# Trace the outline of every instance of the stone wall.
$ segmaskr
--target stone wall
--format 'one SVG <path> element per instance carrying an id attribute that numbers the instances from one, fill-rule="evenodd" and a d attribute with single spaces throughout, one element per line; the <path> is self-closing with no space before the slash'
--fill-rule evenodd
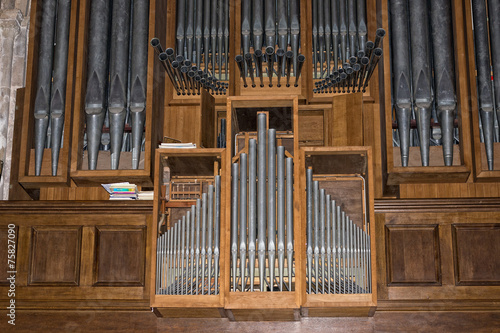
<path id="1" fill-rule="evenodd" d="M 7 200 L 9 194 L 10 178 L 11 172 L 17 172 L 17 170 L 11 170 L 10 166 L 12 157 L 13 128 L 14 123 L 16 96 L 16 90 L 25 85 L 25 79 L 29 22 L 30 0 L 0 0 L 0 160 L 4 162 L 2 173 L 0 180 L 0 200 Z"/>

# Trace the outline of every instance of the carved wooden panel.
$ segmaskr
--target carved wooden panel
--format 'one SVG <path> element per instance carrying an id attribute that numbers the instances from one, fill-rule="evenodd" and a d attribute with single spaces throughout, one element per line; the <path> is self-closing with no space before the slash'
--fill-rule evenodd
<path id="1" fill-rule="evenodd" d="M 63 227 L 55 227 L 32 227 L 31 259 L 29 277 L 29 285 L 54 285 L 58 286 L 79 285 L 80 258 L 81 246 L 81 226 Z"/>
<path id="2" fill-rule="evenodd" d="M 96 253 L 94 265 L 94 285 L 99 286 L 143 286 L 145 279 L 146 249 L 146 226 L 134 226 L 119 227 L 115 226 L 111 227 L 99 226 L 96 231 Z"/>
<path id="3" fill-rule="evenodd" d="M 440 259 L 438 225 L 421 226 L 407 225 L 399 225 L 397 226 L 386 226 L 387 275 L 389 285 L 441 285 Z"/>
<path id="4" fill-rule="evenodd" d="M 8 271 L 15 271 L 17 267 L 9 267 L 9 264 L 15 264 L 17 261 L 17 240 L 18 228 L 16 227 L 10 229 L 15 231 L 9 231 L 8 225 L 4 225 L 0 227 L 0 256 L 1 260 L 0 265 L 0 285 L 7 285 L 10 283 L 7 279 L 11 274 L 8 273 Z M 10 233 L 13 235 L 9 237 Z"/>
<path id="5" fill-rule="evenodd" d="M 468 225 L 461 225 L 455 224 L 452 229 L 453 235 L 454 258 L 455 268 L 455 280 L 457 285 L 500 285 L 500 224 Z"/>

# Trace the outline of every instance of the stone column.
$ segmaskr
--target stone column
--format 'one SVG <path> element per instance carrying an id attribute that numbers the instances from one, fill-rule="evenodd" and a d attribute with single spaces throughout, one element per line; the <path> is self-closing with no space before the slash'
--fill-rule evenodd
<path id="1" fill-rule="evenodd" d="M 12 132 L 15 110 L 15 88 L 24 85 L 25 55 L 26 31 L 24 34 L 24 38 L 20 43 L 25 45 L 16 50 L 14 46 L 20 34 L 23 16 L 20 10 L 16 9 L 5 9 L 5 3 L 3 3 L 0 12 L 0 160 L 4 161 L 4 167 L 0 181 L 0 199 L 4 200 L 8 199 L 10 174 L 10 165 L 12 146 Z M 24 52 L 22 64 L 19 64 L 19 51 Z M 18 86 L 13 88 L 13 80 Z"/>

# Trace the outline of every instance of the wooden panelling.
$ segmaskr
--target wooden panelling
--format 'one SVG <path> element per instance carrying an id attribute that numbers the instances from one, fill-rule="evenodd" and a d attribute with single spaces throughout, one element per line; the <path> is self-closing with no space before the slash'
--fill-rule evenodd
<path id="1" fill-rule="evenodd" d="M 387 269 L 388 285 L 404 284 L 411 285 L 419 284 L 440 285 L 440 261 L 439 250 L 438 227 L 430 225 L 431 226 L 386 226 L 386 233 Z"/>
<path id="2" fill-rule="evenodd" d="M 94 286 L 143 286 L 145 281 L 145 259 L 146 243 L 146 228 L 141 226 L 137 227 L 123 226 L 125 227 L 114 227 L 98 226 L 96 232 L 96 237 L 95 282 Z"/>
<path id="3" fill-rule="evenodd" d="M 17 227 L 13 228 L 14 232 L 9 233 L 9 229 L 7 225 L 2 225 L 0 228 L 0 258 L 3 258 L 0 267 L 0 285 L 8 285 L 9 281 L 6 279 L 12 275 L 7 271 L 16 271 L 16 267 L 8 267 L 12 262 L 16 263 L 17 251 L 17 241 L 18 229 Z M 10 233 L 15 234 L 9 238 Z M 14 252 L 14 257 L 12 257 L 12 249 Z M 8 261 L 8 259 L 11 260 L 13 261 Z"/>
<path id="4" fill-rule="evenodd" d="M 442 198 L 479 197 L 477 198 L 486 197 L 500 197 L 500 183 L 447 183 L 443 184 L 404 184 L 400 185 L 400 198 L 403 199 L 437 198 Z"/>
<path id="5" fill-rule="evenodd" d="M 165 136 L 179 140 L 182 142 L 189 142 L 196 143 L 199 147 L 201 144 L 201 125 L 200 118 L 201 120 L 200 105 L 184 105 L 182 106 L 173 106 L 165 108 L 165 118 L 169 120 L 165 122 L 163 132 Z"/>
<path id="6" fill-rule="evenodd" d="M 320 146 L 324 145 L 324 135 L 326 127 L 324 123 L 324 110 L 299 110 L 298 114 L 299 118 L 299 145 L 316 146 Z"/>
<path id="7" fill-rule="evenodd" d="M 355 94 L 350 94 L 333 97 L 331 114 L 328 115 L 326 123 L 330 130 L 328 132 L 327 145 L 332 146 L 363 146 L 363 102 L 362 93 L 357 93 Z"/>
<path id="8" fill-rule="evenodd" d="M 457 285 L 500 285 L 500 224 L 491 224 L 487 225 L 453 225 L 452 229 L 453 233 L 453 239 L 455 270 L 455 276 Z"/>
<path id="9" fill-rule="evenodd" d="M 70 227 L 32 227 L 31 260 L 29 278 L 29 285 L 47 285 L 47 284 L 60 286 L 75 285 L 79 284 L 80 257 L 81 247 L 81 227 L 76 226 Z"/>

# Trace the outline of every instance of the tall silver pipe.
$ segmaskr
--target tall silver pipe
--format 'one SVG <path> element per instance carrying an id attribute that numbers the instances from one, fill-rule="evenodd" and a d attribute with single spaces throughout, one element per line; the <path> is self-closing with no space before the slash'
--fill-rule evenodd
<path id="1" fill-rule="evenodd" d="M 342 211 L 341 214 L 341 246 L 341 250 L 342 272 L 343 279 L 342 288 L 342 292 L 341 293 L 345 294 L 346 292 L 347 279 L 346 272 L 347 268 L 346 263 L 346 250 L 347 252 L 346 243 L 346 216 L 344 211 Z"/>
<path id="2" fill-rule="evenodd" d="M 277 66 L 277 87 L 281 87 L 280 78 L 281 80 L 283 67 L 283 62 L 285 54 L 285 51 L 282 49 L 278 49 L 276 52 L 277 59 L 276 60 L 278 65 Z"/>
<path id="3" fill-rule="evenodd" d="M 130 0 L 115 0 L 113 3 L 113 10 L 110 52 L 110 69 L 109 73 L 110 81 L 110 85 L 108 101 L 108 113 L 110 125 L 111 155 L 111 169 L 115 170 L 118 169 L 126 116 L 128 71 L 129 57 L 130 18 L 131 4 Z"/>
<path id="4" fill-rule="evenodd" d="M 279 48 L 286 49 L 288 44 L 288 1 L 284 0 L 277 0 L 276 7 L 276 24 L 278 35 L 278 44 Z"/>
<path id="5" fill-rule="evenodd" d="M 306 226 L 307 246 L 306 250 L 307 258 L 307 269 L 308 289 L 308 293 L 312 295 L 312 275 L 313 241 L 312 229 L 313 223 L 313 173 L 312 169 L 306 169 Z"/>
<path id="6" fill-rule="evenodd" d="M 250 52 L 250 47 L 251 43 L 250 39 L 251 35 L 251 20 L 253 19 L 255 25 L 255 21 L 259 15 L 255 12 L 256 17 L 251 16 L 251 0 L 242 0 L 241 3 L 241 42 L 243 54 L 246 54 Z M 254 2 L 254 6 L 255 4 L 257 2 Z"/>
<path id="7" fill-rule="evenodd" d="M 347 49 L 349 46 L 347 38 L 348 33 L 347 18 L 346 7 L 346 3 L 344 0 L 340 0 L 338 10 L 339 8 L 339 24 L 340 38 L 341 60 L 341 64 L 342 64 L 346 63 L 348 58 L 347 55 Z"/>
<path id="8" fill-rule="evenodd" d="M 327 293 L 330 294 L 331 292 L 331 277 L 332 279 L 331 270 L 331 195 L 327 194 L 325 199 L 326 213 L 325 211 L 326 218 L 325 222 L 326 226 L 326 256 L 327 276 L 328 286 Z"/>
<path id="9" fill-rule="evenodd" d="M 263 113 L 257 114 L 257 177 L 258 181 L 257 188 L 257 210 L 258 236 L 258 255 L 259 275 L 260 291 L 264 291 L 265 285 L 265 265 L 266 243 L 266 233 L 267 221 L 266 217 L 267 211 L 266 184 L 266 130 L 267 116 Z"/>
<path id="10" fill-rule="evenodd" d="M 196 204 L 196 241 L 195 258 L 196 262 L 195 273 L 195 280 L 194 284 L 196 289 L 196 295 L 200 294 L 199 293 L 199 287 L 200 283 L 199 279 L 200 275 L 199 273 L 200 255 L 200 231 L 201 226 L 200 225 L 201 219 L 202 203 L 200 199 L 197 199 Z"/>
<path id="11" fill-rule="evenodd" d="M 195 52 L 196 56 L 193 60 L 198 68 L 201 68 L 202 60 L 202 54 L 203 32 L 203 13 L 204 13 L 203 9 L 204 1 L 200 0 L 196 0 L 195 20 L 194 33 L 195 43 L 194 41 L 195 47 Z"/>
<path id="12" fill-rule="evenodd" d="M 336 253 L 336 262 L 337 280 L 336 280 L 338 287 L 338 293 L 342 293 L 341 283 L 342 281 L 342 274 L 341 276 L 342 268 L 342 241 L 342 237 L 341 239 L 342 233 L 342 211 L 340 205 L 336 207 L 336 246 L 337 244 Z"/>
<path id="13" fill-rule="evenodd" d="M 156 277 L 155 284 L 156 282 L 155 294 L 159 294 L 161 289 L 161 276 L 162 278 L 161 269 L 161 263 L 163 258 L 163 254 L 161 250 L 161 244 L 162 236 L 164 235 L 159 235 L 156 240 L 157 244 L 156 249 Z"/>
<path id="14" fill-rule="evenodd" d="M 179 231 L 180 223 L 175 223 L 174 227 L 173 238 L 174 241 L 173 245 L 173 263 L 172 261 L 173 269 L 173 273 L 171 289 L 172 294 L 177 294 L 177 282 L 179 262 L 178 250 L 179 238 Z"/>
<path id="15" fill-rule="evenodd" d="M 240 226 L 239 230 L 240 242 L 239 248 L 240 254 L 240 268 L 241 286 L 241 290 L 244 291 L 246 286 L 246 262 L 247 240 L 247 153 L 241 153 L 239 163 L 240 171 L 239 202 L 240 200 L 239 220 Z"/>
<path id="16" fill-rule="evenodd" d="M 217 31 L 218 57 L 218 76 L 219 80 L 222 80 L 223 66 L 222 68 L 223 51 L 224 43 L 223 45 L 224 30 L 223 32 L 224 21 L 224 17 L 223 0 L 218 0 L 218 27 Z M 214 71 L 214 75 L 215 77 L 215 73 Z"/>
<path id="17" fill-rule="evenodd" d="M 186 0 L 177 0 L 176 7 L 177 12 L 176 15 L 176 43 L 177 41 L 176 49 L 178 55 L 184 55 L 185 26 L 186 18 L 185 20 L 186 14 Z"/>
<path id="18" fill-rule="evenodd" d="M 277 252 L 279 272 L 279 285 L 280 291 L 283 291 L 284 264 L 285 258 L 285 188 L 285 150 L 284 146 L 277 146 L 277 158 L 276 156 L 277 163 Z"/>
<path id="19" fill-rule="evenodd" d="M 410 37 L 408 27 L 409 16 L 407 0 L 389 0 L 389 9 L 391 25 L 391 52 L 393 79 L 393 92 L 396 116 L 400 141 L 401 162 L 403 167 L 407 167 L 409 159 L 411 109 L 412 105 L 411 86 L 410 61 L 410 47 L 409 43 Z"/>
<path id="20" fill-rule="evenodd" d="M 179 285 L 180 289 L 180 295 L 184 294 L 184 290 L 183 286 L 185 278 L 185 272 L 184 267 L 188 268 L 187 267 L 187 263 L 186 266 L 184 265 L 185 261 L 185 239 L 187 234 L 186 231 L 186 216 L 183 216 L 182 218 L 180 234 L 181 238 L 181 255 L 180 253 L 181 259 L 181 271 L 180 276 L 181 276 Z"/>
<path id="21" fill-rule="evenodd" d="M 500 121 L 500 53 L 500 1 L 488 1 L 488 17 L 490 35 L 491 51 L 491 59 L 493 70 L 493 80 L 494 92 L 495 108 L 497 117 L 497 121 Z"/>
<path id="22" fill-rule="evenodd" d="M 250 287 L 250 291 L 254 291 L 255 264 L 256 242 L 257 218 L 257 144 L 255 139 L 249 139 L 249 155 L 248 153 L 249 160 L 248 197 L 249 197 L 248 204 L 248 255 L 249 267 Z"/>
<path id="23" fill-rule="evenodd" d="M 186 46 L 185 48 L 187 52 L 183 53 L 187 59 L 195 61 L 195 59 L 193 56 L 194 41 L 195 25 L 194 19 L 195 11 L 195 5 L 194 0 L 187 0 L 186 9 L 186 18 L 181 19 L 184 25 L 185 23 L 185 35 Z"/>
<path id="24" fill-rule="evenodd" d="M 44 149 L 46 144 L 47 131 L 49 125 L 50 109 L 51 87 L 53 64 L 54 50 L 56 6 L 57 0 L 45 0 L 42 13 L 42 20 L 40 30 L 40 37 L 38 59 L 38 69 L 36 97 L 34 107 L 35 131 L 35 175 L 39 176 L 41 172 Z"/>
<path id="25" fill-rule="evenodd" d="M 209 64 L 210 42 L 210 12 L 211 10 L 210 1 L 204 1 L 203 22 L 203 40 L 204 38 L 203 47 L 204 67 L 204 71 L 205 73 L 209 73 Z"/>
<path id="26" fill-rule="evenodd" d="M 431 77 L 429 41 L 429 29 L 427 1 L 422 0 L 409 1 L 410 17 L 410 39 L 411 49 L 412 79 L 413 97 L 420 143 L 421 160 L 423 166 L 429 166 L 430 127 L 432 99 L 431 85 L 430 83 Z"/>
<path id="27" fill-rule="evenodd" d="M 207 244 L 208 242 L 207 250 L 208 282 L 208 295 L 212 294 L 211 293 L 211 286 L 213 266 L 212 256 L 213 252 L 213 229 L 214 207 L 214 185 L 208 185 L 207 204 Z"/>
<path id="28" fill-rule="evenodd" d="M 317 71 L 318 55 L 318 2 L 321 0 L 313 0 L 312 3 L 312 27 L 313 49 L 313 76 L 316 80 L 318 77 Z"/>
<path id="29" fill-rule="evenodd" d="M 254 49 L 257 50 L 261 50 L 263 43 L 263 36 L 264 28 L 263 30 L 264 18 L 264 9 L 263 0 L 253 0 L 253 4 L 252 21 L 252 29 Z"/>
<path id="30" fill-rule="evenodd" d="M 276 129 L 268 129 L 268 157 L 267 161 L 268 177 L 268 218 L 267 222 L 268 232 L 268 260 L 270 284 L 269 287 L 270 291 L 273 291 L 274 282 L 276 246 Z"/>
<path id="31" fill-rule="evenodd" d="M 174 258 L 174 226 L 171 226 L 169 230 L 167 232 L 169 236 L 169 248 L 168 252 L 167 271 L 167 294 L 173 294 L 174 277 L 173 273 L 174 269 L 174 265 L 173 263 L 175 259 Z"/>
<path id="32" fill-rule="evenodd" d="M 189 273 L 190 279 L 190 294 L 193 295 L 194 293 L 192 285 L 196 286 L 193 282 L 195 278 L 194 276 L 195 258 L 195 224 L 196 206 L 192 204 L 190 211 L 190 245 L 191 245 L 190 250 L 190 275 Z"/>
<path id="33" fill-rule="evenodd" d="M 319 181 L 313 181 L 313 198 L 314 202 L 313 207 L 313 211 L 314 247 L 313 251 L 314 255 L 314 260 L 315 282 L 316 286 L 315 293 L 318 294 L 319 292 L 319 263 L 320 247 L 319 240 L 320 242 L 319 233 L 319 221 L 320 217 L 319 204 Z"/>
<path id="34" fill-rule="evenodd" d="M 326 62 L 326 70 L 327 78 L 330 74 L 331 52 L 331 41 L 332 37 L 331 20 L 331 10 L 330 1 L 325 1 L 324 4 L 323 14 L 321 15 L 324 15 L 324 30 L 325 40 Z"/>
<path id="35" fill-rule="evenodd" d="M 204 294 L 205 290 L 205 276 L 206 254 L 206 246 L 207 218 L 207 193 L 203 193 L 202 196 L 202 215 L 201 250 L 201 285 L 202 295 Z"/>
<path id="36" fill-rule="evenodd" d="M 190 259 L 190 255 L 191 245 L 190 241 L 191 231 L 191 212 L 189 209 L 186 213 L 185 217 L 186 229 L 185 235 L 186 239 L 185 258 L 186 262 L 185 283 L 185 289 L 184 294 L 187 294 L 186 295 L 190 293 L 190 267 L 192 267 L 192 263 Z"/>
<path id="37" fill-rule="evenodd" d="M 229 66 L 229 39 L 230 35 L 229 22 L 230 19 L 229 14 L 229 6 L 230 8 L 229 0 L 224 0 L 224 36 L 225 68 L 225 80 L 229 81 L 229 72 L 228 74 Z"/>
<path id="38" fill-rule="evenodd" d="M 325 203 L 325 190 L 320 188 L 320 195 L 319 199 L 320 199 L 319 205 L 320 219 L 320 228 L 319 232 L 320 240 L 320 253 L 321 258 L 320 260 L 321 266 L 321 270 L 322 292 L 324 295 L 325 291 L 325 257 L 326 253 L 325 242 L 325 216 L 326 212 Z"/>
<path id="39" fill-rule="evenodd" d="M 357 27 L 357 15 L 356 11 L 357 7 L 356 4 L 356 0 L 347 0 L 348 23 L 349 45 L 349 57 L 356 56 L 357 52 L 357 40 L 358 36 Z"/>
<path id="40" fill-rule="evenodd" d="M 366 0 L 357 0 L 357 8 L 356 6 L 357 14 L 357 29 L 359 46 L 358 50 L 365 50 L 366 44 L 367 35 L 366 12 Z"/>
<path id="41" fill-rule="evenodd" d="M 443 146 L 443 155 L 445 166 L 451 166 L 453 162 L 453 141 L 454 121 L 456 114 L 456 106 L 455 83 L 453 42 L 451 4 L 451 0 L 436 0 L 430 2 L 431 14 L 432 41 L 434 50 L 442 50 L 442 52 L 433 52 L 434 77 L 437 114 L 441 126 L 441 130 Z"/>
<path id="42" fill-rule="evenodd" d="M 238 249 L 238 172 L 238 163 L 233 163 L 231 171 L 232 186 L 231 205 L 231 244 L 232 266 L 233 292 L 237 291 L 237 271 Z"/>
<path id="43" fill-rule="evenodd" d="M 212 70 L 212 74 L 215 78 L 216 62 L 217 64 L 216 58 L 217 48 L 216 50 L 217 42 L 217 0 L 211 0 L 211 56 Z"/>
<path id="44" fill-rule="evenodd" d="M 133 1 L 132 32 L 132 46 L 131 69 L 130 74 L 131 82 L 129 107 L 131 112 L 132 138 L 132 169 L 138 169 L 139 165 L 144 128 L 146 100 L 147 74 L 147 63 L 148 59 L 147 44 L 149 24 L 149 1 Z"/>
<path id="45" fill-rule="evenodd" d="M 50 115 L 51 119 L 50 124 L 51 126 L 52 172 L 53 177 L 57 175 L 59 152 L 62 143 L 64 123 L 65 106 L 66 88 L 67 66 L 70 21 L 71 11 L 71 0 L 59 0 L 57 8 L 56 43 L 54 47 L 53 76 L 51 95 Z"/>
<path id="46" fill-rule="evenodd" d="M 106 0 L 95 0 L 91 2 L 88 44 L 87 77 L 85 104 L 88 159 L 88 167 L 90 171 L 96 169 L 102 130 L 106 111 L 106 104 L 108 73 L 108 48 L 110 13 L 110 1 Z"/>
<path id="47" fill-rule="evenodd" d="M 338 57 L 339 57 L 338 53 L 340 37 L 339 22 L 339 0 L 331 0 L 331 18 L 332 40 L 332 47 L 334 64 L 333 71 L 337 71 L 338 67 Z M 363 1 L 365 0 L 360 0 Z"/>
<path id="48" fill-rule="evenodd" d="M 293 263 L 294 242 L 293 223 L 293 158 L 285 158 L 286 170 L 286 230 L 287 252 L 288 287 L 290 292 L 292 289 Z"/>
<path id="49" fill-rule="evenodd" d="M 300 17 L 299 0 L 290 0 L 289 4 L 290 18 L 290 39 L 291 49 L 293 53 L 293 57 L 294 61 L 293 65 L 294 71 L 294 75 L 298 78 L 300 71 L 297 70 L 298 66 L 297 61 L 299 53 L 300 41 Z"/>
<path id="50" fill-rule="evenodd" d="M 485 146 L 488 167 L 489 171 L 494 169 L 494 151 L 493 147 L 494 127 L 494 119 L 493 115 L 494 109 L 491 79 L 490 53 L 488 39 L 488 31 L 485 0 L 472 0 L 472 9 L 474 28 L 474 38 L 476 59 L 478 99 Z"/>
<path id="51" fill-rule="evenodd" d="M 276 43 L 275 29 L 276 19 L 276 5 L 275 1 L 265 1 L 265 30 L 266 45 L 267 47 L 271 46 L 274 47 Z"/>
<path id="52" fill-rule="evenodd" d="M 214 227 L 214 275 L 215 295 L 219 294 L 219 288 L 218 284 L 219 270 L 220 248 L 220 222 L 221 200 L 221 176 L 217 175 L 215 177 L 215 204 Z"/>

